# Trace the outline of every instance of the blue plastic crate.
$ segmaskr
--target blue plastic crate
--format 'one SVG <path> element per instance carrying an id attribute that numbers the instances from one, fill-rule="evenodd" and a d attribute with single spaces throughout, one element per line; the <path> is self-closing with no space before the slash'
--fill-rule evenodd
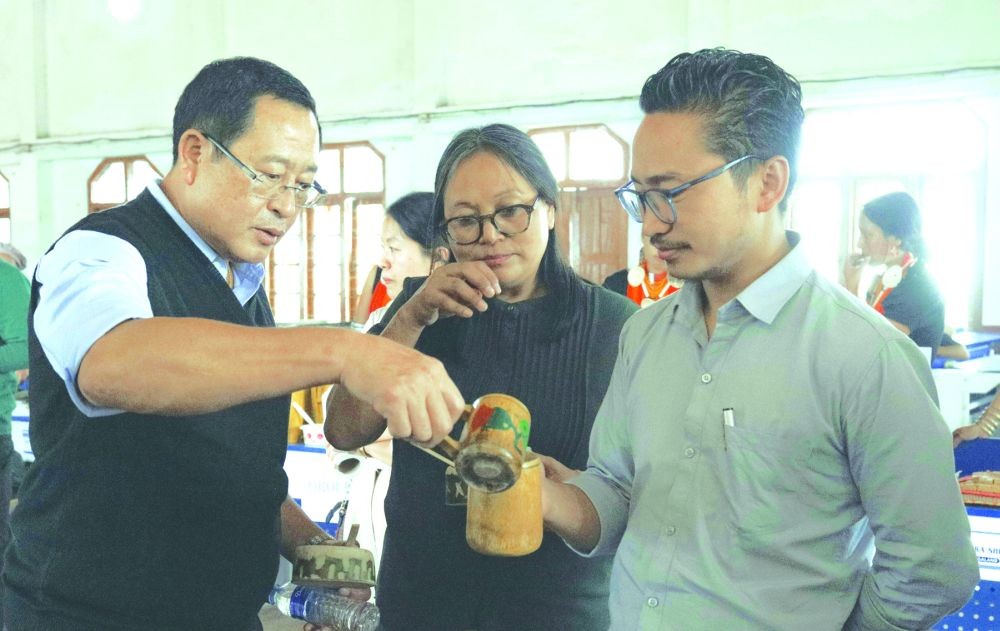
<path id="1" fill-rule="evenodd" d="M 933 629 L 941 631 L 1000 631 L 1000 583 L 985 581 L 980 581 L 972 598 L 960 611 L 941 620 Z"/>

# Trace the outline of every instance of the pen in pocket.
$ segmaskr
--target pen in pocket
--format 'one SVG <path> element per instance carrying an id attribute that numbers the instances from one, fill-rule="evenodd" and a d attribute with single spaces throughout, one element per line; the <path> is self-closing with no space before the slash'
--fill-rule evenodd
<path id="1" fill-rule="evenodd" d="M 723 409 L 722 413 L 723 425 L 722 429 L 723 435 L 724 451 L 728 451 L 728 446 L 726 437 L 727 427 L 734 427 L 734 414 L 732 408 L 727 407 Z"/>

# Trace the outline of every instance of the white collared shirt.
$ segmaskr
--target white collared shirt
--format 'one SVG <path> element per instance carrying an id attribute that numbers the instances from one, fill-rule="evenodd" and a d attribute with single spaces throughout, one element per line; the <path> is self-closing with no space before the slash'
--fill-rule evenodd
<path id="1" fill-rule="evenodd" d="M 153 317 L 148 295 L 146 265 L 136 248 L 123 239 L 96 231 L 75 230 L 63 236 L 39 262 L 35 274 L 41 286 L 33 321 L 36 335 L 52 367 L 62 378 L 75 405 L 89 417 L 106 416 L 122 412 L 116 409 L 93 406 L 83 399 L 76 386 L 77 372 L 86 353 L 97 340 L 125 320 Z M 147 189 L 173 220 L 214 266 L 222 277 L 226 279 L 229 263 L 211 248 L 173 206 L 156 181 Z M 232 292 L 244 306 L 259 288 L 264 276 L 263 264 L 256 263 L 237 263 L 233 267 L 235 282 Z"/>

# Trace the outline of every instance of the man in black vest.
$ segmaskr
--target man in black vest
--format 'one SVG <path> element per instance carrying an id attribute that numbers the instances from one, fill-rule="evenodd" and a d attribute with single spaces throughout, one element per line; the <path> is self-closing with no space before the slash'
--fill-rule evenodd
<path id="1" fill-rule="evenodd" d="M 173 168 L 131 203 L 85 218 L 64 234 L 41 259 L 33 282 L 29 323 L 31 437 L 36 459 L 23 484 L 4 575 L 6 619 L 9 629 L 255 629 L 279 559 L 322 533 L 289 499 L 283 468 L 289 392 L 318 384 L 339 383 L 386 415 L 393 435 L 432 445 L 449 430 L 462 409 L 462 399 L 440 363 L 384 339 L 339 329 L 307 328 L 276 329 L 262 284 L 263 262 L 303 208 L 322 202 L 322 187 L 314 180 L 321 136 L 314 102 L 306 87 L 283 69 L 258 59 L 236 58 L 209 63 L 186 88 L 174 110 Z"/>

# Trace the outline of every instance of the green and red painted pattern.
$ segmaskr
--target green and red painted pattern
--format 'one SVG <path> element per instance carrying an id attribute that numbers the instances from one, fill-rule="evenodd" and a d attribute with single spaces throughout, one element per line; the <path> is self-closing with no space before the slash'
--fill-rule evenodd
<path id="1" fill-rule="evenodd" d="M 470 422 L 469 429 L 470 436 L 484 428 L 499 431 L 513 431 L 515 435 L 515 447 L 521 456 L 525 456 L 530 430 L 530 422 L 526 419 L 514 420 L 506 409 L 482 404 L 477 410 Z"/>

